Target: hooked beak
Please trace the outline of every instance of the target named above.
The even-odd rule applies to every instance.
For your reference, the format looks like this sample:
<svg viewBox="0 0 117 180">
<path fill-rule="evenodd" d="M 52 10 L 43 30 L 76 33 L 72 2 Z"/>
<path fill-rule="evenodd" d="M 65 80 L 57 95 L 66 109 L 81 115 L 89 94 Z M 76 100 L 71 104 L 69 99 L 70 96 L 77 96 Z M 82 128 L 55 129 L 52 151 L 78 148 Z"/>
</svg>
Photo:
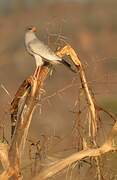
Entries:
<svg viewBox="0 0 117 180">
<path fill-rule="evenodd" d="M 36 32 L 36 27 L 32 27 L 32 31 L 31 29 L 32 32 Z"/>
</svg>

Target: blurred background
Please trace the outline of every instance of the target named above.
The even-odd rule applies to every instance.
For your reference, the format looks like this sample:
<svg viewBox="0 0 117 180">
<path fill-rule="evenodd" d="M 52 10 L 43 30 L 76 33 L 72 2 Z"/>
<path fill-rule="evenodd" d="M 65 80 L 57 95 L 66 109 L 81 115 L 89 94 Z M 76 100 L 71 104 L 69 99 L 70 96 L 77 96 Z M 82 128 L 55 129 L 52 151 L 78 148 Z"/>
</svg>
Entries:
<svg viewBox="0 0 117 180">
<path fill-rule="evenodd" d="M 117 84 L 117 19 L 116 21 L 117 13 L 117 0 L 0 0 L 0 84 L 3 84 L 0 88 L 0 110 L 1 136 L 4 128 L 5 137 L 10 141 L 10 120 L 9 111 L 10 103 L 13 98 L 15 93 L 22 82 L 25 79 L 33 73 L 35 69 L 35 61 L 27 52 L 25 48 L 24 41 L 25 28 L 31 25 L 35 25 L 38 29 L 37 33 L 38 37 L 55 50 L 59 47 L 64 46 L 66 42 L 70 43 L 73 48 L 75 49 L 83 64 L 86 73 L 90 88 L 92 89 L 98 103 L 109 110 L 117 114 L 117 90 L 116 92 Z M 55 67 L 52 76 L 48 77 L 44 86 L 45 92 L 43 96 L 42 101 L 38 106 L 32 120 L 29 135 L 34 141 L 41 136 L 49 138 L 49 143 L 51 144 L 62 139 L 61 143 L 50 150 L 51 154 L 59 152 L 68 147 L 72 147 L 73 143 L 72 129 L 76 116 L 73 112 L 76 106 L 80 90 L 78 75 L 71 72 L 62 65 L 60 65 Z M 113 163 L 113 171 L 116 172 L 117 166 L 113 161 L 112 157 L 109 157 Z M 54 179 L 60 179 L 63 177 L 57 177 Z M 9 94 L 5 92 L 4 87 L 9 93 Z M 29 163 L 27 160 L 24 164 Z M 72 85 L 72 83 L 77 85 Z M 53 95 L 56 91 L 57 93 Z"/>
</svg>

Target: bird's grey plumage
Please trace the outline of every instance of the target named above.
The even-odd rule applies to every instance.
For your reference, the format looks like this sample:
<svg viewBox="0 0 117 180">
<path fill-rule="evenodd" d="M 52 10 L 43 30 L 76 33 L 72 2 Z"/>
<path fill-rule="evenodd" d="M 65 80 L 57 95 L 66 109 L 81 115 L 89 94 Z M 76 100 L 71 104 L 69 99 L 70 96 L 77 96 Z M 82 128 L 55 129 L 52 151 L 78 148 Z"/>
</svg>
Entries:
<svg viewBox="0 0 117 180">
<path fill-rule="evenodd" d="M 35 60 L 36 58 L 38 62 L 38 60 L 41 61 L 42 59 L 43 58 L 53 64 L 54 63 L 60 63 L 57 61 L 62 61 L 62 58 L 58 57 L 50 48 L 37 38 L 37 37 L 34 32 L 30 31 L 28 31 L 25 36 L 25 41 L 26 47 L 29 53 L 35 57 Z M 38 64 L 37 61 L 36 64 Z"/>
<path fill-rule="evenodd" d="M 33 29 L 30 28 L 29 31 L 28 29 L 25 35 L 25 44 L 28 52 L 33 56 L 34 56 L 34 57 L 36 61 L 36 66 L 39 67 L 37 66 L 41 66 L 43 65 L 45 61 L 50 63 L 51 64 L 55 64 L 62 63 L 68 67 L 72 70 L 71 65 L 65 61 L 60 57 L 55 54 L 51 49 L 40 40 L 38 38 L 34 32 Z"/>
</svg>

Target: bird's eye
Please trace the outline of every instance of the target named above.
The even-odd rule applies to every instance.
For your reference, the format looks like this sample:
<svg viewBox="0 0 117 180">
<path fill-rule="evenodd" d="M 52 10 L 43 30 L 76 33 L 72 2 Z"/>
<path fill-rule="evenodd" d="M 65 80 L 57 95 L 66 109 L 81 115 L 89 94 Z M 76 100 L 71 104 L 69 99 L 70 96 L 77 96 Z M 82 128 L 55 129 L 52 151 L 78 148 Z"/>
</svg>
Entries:
<svg viewBox="0 0 117 180">
<path fill-rule="evenodd" d="M 28 29 L 29 31 L 32 30 L 32 27 L 29 27 Z"/>
<path fill-rule="evenodd" d="M 37 32 L 36 31 L 36 27 L 34 26 L 29 26 L 31 27 L 27 27 L 26 30 L 27 31 Z"/>
</svg>

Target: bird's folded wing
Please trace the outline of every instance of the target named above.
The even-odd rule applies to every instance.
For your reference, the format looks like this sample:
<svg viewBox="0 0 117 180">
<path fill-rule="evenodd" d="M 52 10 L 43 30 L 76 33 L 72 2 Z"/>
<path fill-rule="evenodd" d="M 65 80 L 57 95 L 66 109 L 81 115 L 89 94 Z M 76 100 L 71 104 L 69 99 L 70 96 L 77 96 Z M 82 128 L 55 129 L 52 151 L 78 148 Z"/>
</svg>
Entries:
<svg viewBox="0 0 117 180">
<path fill-rule="evenodd" d="M 46 45 L 41 41 L 37 39 L 35 39 L 31 41 L 28 45 L 28 47 L 32 53 L 36 54 L 42 57 L 43 58 L 47 59 L 48 60 L 53 60 L 54 61 L 61 60 L 61 58 L 60 58 Z"/>
</svg>

